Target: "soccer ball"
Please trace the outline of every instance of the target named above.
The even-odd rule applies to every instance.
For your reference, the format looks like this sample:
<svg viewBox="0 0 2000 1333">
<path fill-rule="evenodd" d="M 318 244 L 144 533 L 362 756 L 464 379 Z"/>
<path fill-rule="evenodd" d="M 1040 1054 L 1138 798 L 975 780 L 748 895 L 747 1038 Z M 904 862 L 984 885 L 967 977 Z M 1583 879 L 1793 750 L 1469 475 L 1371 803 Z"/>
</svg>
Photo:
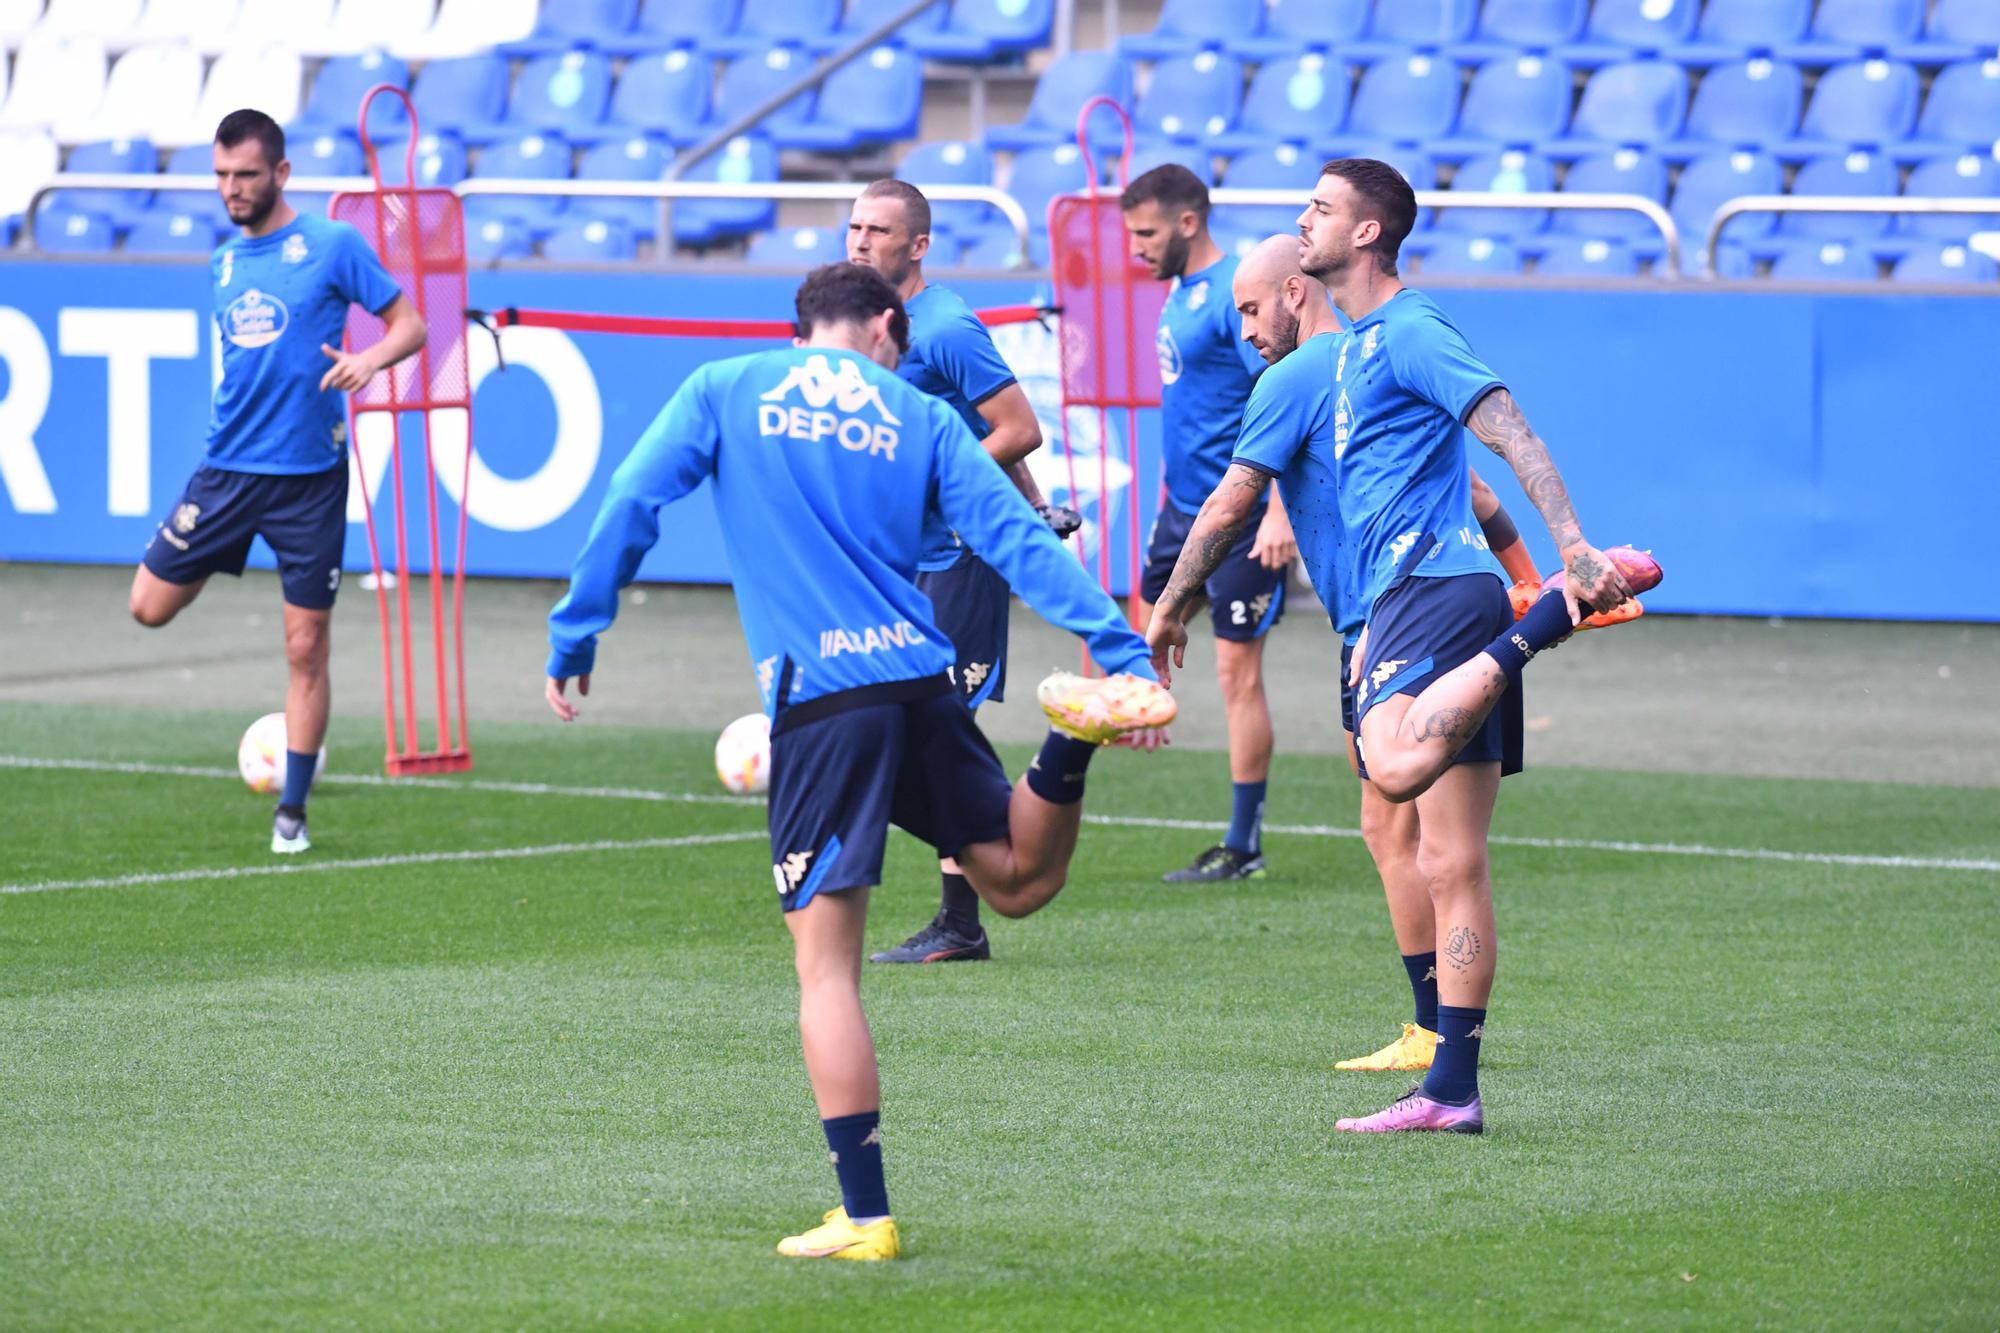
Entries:
<svg viewBox="0 0 2000 1333">
<path fill-rule="evenodd" d="M 731 792 L 744 794 L 765 792 L 769 786 L 770 766 L 770 720 L 762 713 L 741 716 L 724 728 L 715 746 L 715 765 L 721 784 Z"/>
<path fill-rule="evenodd" d="M 239 772 L 248 787 L 256 793 L 270 793 L 281 789 L 285 776 L 287 743 L 285 715 L 280 711 L 262 716 L 246 730 L 239 744 L 238 757 Z M 314 772 L 315 783 L 326 767 L 326 750 L 321 746 Z"/>
</svg>

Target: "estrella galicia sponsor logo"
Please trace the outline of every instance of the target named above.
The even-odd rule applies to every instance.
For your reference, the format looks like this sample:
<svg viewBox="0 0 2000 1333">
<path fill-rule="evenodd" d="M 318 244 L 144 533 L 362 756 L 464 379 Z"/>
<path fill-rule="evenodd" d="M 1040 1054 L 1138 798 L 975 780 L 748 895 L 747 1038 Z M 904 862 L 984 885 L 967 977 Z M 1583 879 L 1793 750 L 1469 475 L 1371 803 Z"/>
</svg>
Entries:
<svg viewBox="0 0 2000 1333">
<path fill-rule="evenodd" d="M 836 371 L 824 355 L 813 354 L 801 365 L 792 366 L 779 386 L 761 395 L 759 434 L 815 442 L 831 439 L 848 451 L 882 455 L 893 463 L 900 421 L 887 407 L 878 387 L 866 380 L 855 362 L 842 360 Z M 784 404 L 794 394 L 804 400 L 804 406 Z"/>
<path fill-rule="evenodd" d="M 225 307 L 222 321 L 224 333 L 230 342 L 241 348 L 259 348 L 274 342 L 285 332 L 290 316 L 283 302 L 276 297 L 252 288 Z"/>
<path fill-rule="evenodd" d="M 1183 360 L 1171 330 L 1166 321 L 1161 321 L 1156 333 L 1156 351 L 1158 356 L 1160 377 L 1163 383 L 1169 385 L 1177 383 L 1183 371 Z"/>
<path fill-rule="evenodd" d="M 844 653 L 871 655 L 877 652 L 898 650 L 926 642 L 925 636 L 910 621 L 899 621 L 892 624 L 875 625 L 859 629 L 836 628 L 822 631 L 819 639 L 820 655 L 823 659 L 836 657 Z"/>
</svg>

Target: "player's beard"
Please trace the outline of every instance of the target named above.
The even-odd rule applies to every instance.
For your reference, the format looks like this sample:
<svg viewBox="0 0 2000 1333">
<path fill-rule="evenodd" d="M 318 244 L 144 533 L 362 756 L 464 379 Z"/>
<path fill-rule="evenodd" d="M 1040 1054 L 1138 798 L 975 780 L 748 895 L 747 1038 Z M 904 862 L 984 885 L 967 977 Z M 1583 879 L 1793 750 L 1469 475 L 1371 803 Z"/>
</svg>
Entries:
<svg viewBox="0 0 2000 1333">
<path fill-rule="evenodd" d="M 1155 277 L 1162 280 L 1170 280 L 1184 276 L 1191 243 L 1189 238 L 1175 232 L 1166 239 L 1160 260 L 1155 269 Z"/>
<path fill-rule="evenodd" d="M 1282 306 L 1278 306 L 1270 315 L 1271 329 L 1265 341 L 1268 348 L 1275 354 L 1274 360 L 1281 360 L 1295 351 L 1299 343 L 1300 322 L 1296 315 Z"/>
<path fill-rule="evenodd" d="M 281 193 L 274 181 L 269 188 L 259 193 L 252 194 L 246 201 L 247 209 L 240 217 L 233 209 L 230 213 L 231 221 L 237 226 L 251 230 L 261 227 L 275 209 Z"/>
</svg>

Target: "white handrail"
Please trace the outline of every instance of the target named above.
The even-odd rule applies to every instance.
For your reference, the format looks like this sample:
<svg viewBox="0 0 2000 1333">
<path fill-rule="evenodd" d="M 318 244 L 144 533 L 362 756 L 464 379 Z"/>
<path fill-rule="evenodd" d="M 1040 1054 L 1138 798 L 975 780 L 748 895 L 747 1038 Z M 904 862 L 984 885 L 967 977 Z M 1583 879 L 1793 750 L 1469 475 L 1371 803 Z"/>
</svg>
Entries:
<svg viewBox="0 0 2000 1333">
<path fill-rule="evenodd" d="M 2000 214 L 2000 198 L 1878 197 L 1751 195 L 1728 200 L 1717 209 L 1709 224 L 1703 244 L 1702 259 L 1703 277 L 1711 279 L 1716 276 L 1715 257 L 1722 230 L 1732 218 L 1749 213 L 1848 213 L 1853 212 L 1919 215 Z"/>
</svg>

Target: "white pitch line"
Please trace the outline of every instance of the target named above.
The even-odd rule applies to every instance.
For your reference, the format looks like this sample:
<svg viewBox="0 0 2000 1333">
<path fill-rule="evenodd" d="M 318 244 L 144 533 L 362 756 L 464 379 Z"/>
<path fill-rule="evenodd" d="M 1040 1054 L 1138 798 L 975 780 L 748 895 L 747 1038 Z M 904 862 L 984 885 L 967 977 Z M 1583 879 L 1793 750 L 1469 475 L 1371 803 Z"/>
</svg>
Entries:
<svg viewBox="0 0 2000 1333">
<path fill-rule="evenodd" d="M 1552 850 L 1569 850 L 1879 868 L 2000 873 L 2000 859 L 1959 858 L 1810 852 L 1616 840 L 1553 838 L 1495 834 L 1488 837 L 1491 845 Z M 698 793 L 674 793 L 641 788 L 573 787 L 545 784 L 412 777 L 394 778 L 369 774 L 325 774 L 319 781 L 347 785 L 483 791 L 503 793 L 675 803 L 763 806 L 762 798 Z M 0 769 L 48 769 L 241 780 L 235 770 L 127 762 L 0 755 Z M 1205 831 L 1227 830 L 1225 822 L 1085 813 L 1084 822 L 1106 826 Z M 1361 838 L 1360 829 L 1327 825 L 1266 824 L 1263 831 L 1278 835 L 1347 839 Z"/>
<path fill-rule="evenodd" d="M 608 840 L 452 851 L 439 851 L 336 860 L 310 860 L 71 880 L 56 880 L 0 885 L 0 896 L 89 889 L 149 886 L 174 883 L 221 880 L 445 863 L 511 860 L 599 852 L 667 849 L 762 840 L 768 835 L 760 831 L 627 840 Z"/>
</svg>

